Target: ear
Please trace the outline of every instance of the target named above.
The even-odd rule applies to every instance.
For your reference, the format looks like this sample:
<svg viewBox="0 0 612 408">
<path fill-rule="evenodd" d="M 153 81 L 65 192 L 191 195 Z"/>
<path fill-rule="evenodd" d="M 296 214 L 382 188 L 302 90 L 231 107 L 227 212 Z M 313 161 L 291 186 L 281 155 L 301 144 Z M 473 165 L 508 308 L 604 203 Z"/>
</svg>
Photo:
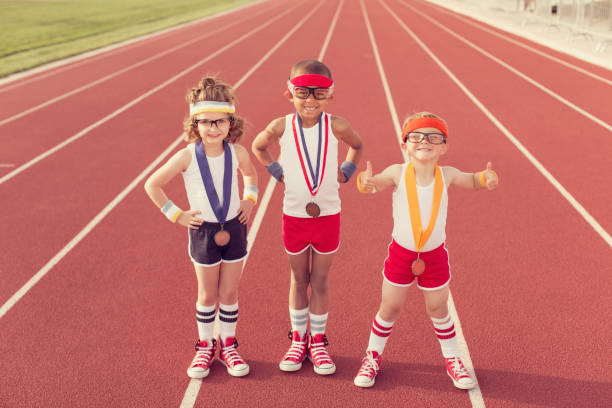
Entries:
<svg viewBox="0 0 612 408">
<path fill-rule="evenodd" d="M 332 95 L 326 99 L 329 101 L 333 99 L 334 99 L 335 94 L 332 93 Z"/>
<path fill-rule="evenodd" d="M 447 153 L 447 152 L 449 148 L 449 147 L 448 143 L 446 143 L 442 145 L 443 147 L 443 149 L 441 149 L 441 154 L 443 154 Z"/>
<path fill-rule="evenodd" d="M 293 96 L 288 89 L 285 89 L 284 93 L 283 94 L 291 103 L 293 100 Z"/>
</svg>

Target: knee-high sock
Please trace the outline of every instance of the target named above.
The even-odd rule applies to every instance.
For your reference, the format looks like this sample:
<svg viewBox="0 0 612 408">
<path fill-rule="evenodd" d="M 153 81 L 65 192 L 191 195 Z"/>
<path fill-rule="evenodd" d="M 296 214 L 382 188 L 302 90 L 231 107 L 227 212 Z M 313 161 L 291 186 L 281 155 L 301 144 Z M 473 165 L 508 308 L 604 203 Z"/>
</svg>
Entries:
<svg viewBox="0 0 612 408">
<path fill-rule="evenodd" d="M 214 335 L 214 323 L 216 312 L 216 305 L 208 306 L 204 306 L 196 303 L 196 315 L 199 338 L 201 340 L 205 340 L 209 341 L 213 339 Z"/>
<path fill-rule="evenodd" d="M 391 333 L 394 323 L 395 322 L 386 321 L 382 319 L 378 313 L 377 314 L 372 324 L 368 347 L 367 350 L 374 350 L 381 354 L 384 350 L 387 341 Z"/>
<path fill-rule="evenodd" d="M 291 323 L 292 331 L 296 331 L 300 334 L 300 338 L 302 338 L 306 332 L 307 328 L 309 308 L 307 307 L 303 309 L 299 310 L 293 309 L 289 307 Z"/>
<path fill-rule="evenodd" d="M 455 330 L 454 323 L 449 314 L 446 317 L 439 319 L 431 317 L 433 324 L 435 333 L 440 343 L 442 353 L 445 358 L 451 358 L 459 355 L 458 345 Z"/>
<path fill-rule="evenodd" d="M 220 337 L 224 343 L 227 338 L 236 336 L 236 329 L 238 317 L 238 302 L 234 303 L 236 304 L 231 305 L 219 304 L 219 321 Z"/>
</svg>

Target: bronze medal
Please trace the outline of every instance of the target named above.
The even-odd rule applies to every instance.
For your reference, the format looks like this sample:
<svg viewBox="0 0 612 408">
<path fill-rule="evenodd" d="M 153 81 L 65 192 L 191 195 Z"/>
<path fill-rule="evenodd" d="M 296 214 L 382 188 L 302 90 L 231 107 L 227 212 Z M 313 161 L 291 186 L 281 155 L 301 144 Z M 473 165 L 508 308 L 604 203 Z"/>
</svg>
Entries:
<svg viewBox="0 0 612 408">
<path fill-rule="evenodd" d="M 229 243 L 230 239 L 230 235 L 228 231 L 221 229 L 221 230 L 214 234 L 214 240 L 217 245 L 221 247 L 226 245 Z"/>
<path fill-rule="evenodd" d="M 418 258 L 417 259 L 413 261 L 411 266 L 412 272 L 415 276 L 419 276 L 420 275 L 424 272 L 425 268 L 425 263 L 422 259 Z"/>
<path fill-rule="evenodd" d="M 318 217 L 320 214 L 320 208 L 316 203 L 312 202 L 311 202 L 307 204 L 305 208 L 308 215 L 312 217 Z"/>
</svg>

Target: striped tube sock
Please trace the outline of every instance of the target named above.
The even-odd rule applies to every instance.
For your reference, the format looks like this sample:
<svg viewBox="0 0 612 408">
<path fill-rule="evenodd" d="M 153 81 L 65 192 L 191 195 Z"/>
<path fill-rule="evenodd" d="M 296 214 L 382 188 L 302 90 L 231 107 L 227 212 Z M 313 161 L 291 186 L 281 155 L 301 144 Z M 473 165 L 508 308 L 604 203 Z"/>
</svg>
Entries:
<svg viewBox="0 0 612 408">
<path fill-rule="evenodd" d="M 367 350 L 374 350 L 381 354 L 384 350 L 387 341 L 390 335 L 393 328 L 394 322 L 386 321 L 381 318 L 378 312 L 372 324 L 368 347 Z"/>
<path fill-rule="evenodd" d="M 196 315 L 199 338 L 200 340 L 204 340 L 211 341 L 214 337 L 214 323 L 216 311 L 216 305 L 206 306 L 201 305 L 196 302 Z"/>
<path fill-rule="evenodd" d="M 300 334 L 300 338 L 302 338 L 306 332 L 307 328 L 309 307 L 299 310 L 293 309 L 289 307 L 292 331 L 296 331 Z"/>
<path fill-rule="evenodd" d="M 317 334 L 324 334 L 325 332 L 328 315 L 328 313 L 323 314 L 319 315 L 310 313 L 310 323 L 311 335 L 313 336 Z"/>
<path fill-rule="evenodd" d="M 222 341 L 225 342 L 226 339 L 230 337 L 235 337 L 236 333 L 236 329 L 238 317 L 238 302 L 234 303 L 236 304 L 231 305 L 219 304 L 219 322 L 220 336 Z"/>
<path fill-rule="evenodd" d="M 454 322 L 449 314 L 446 317 L 439 319 L 431 317 L 433 324 L 435 333 L 440 343 L 442 352 L 444 358 L 449 358 L 459 356 L 459 353 L 457 339 L 455 332 Z"/>
</svg>

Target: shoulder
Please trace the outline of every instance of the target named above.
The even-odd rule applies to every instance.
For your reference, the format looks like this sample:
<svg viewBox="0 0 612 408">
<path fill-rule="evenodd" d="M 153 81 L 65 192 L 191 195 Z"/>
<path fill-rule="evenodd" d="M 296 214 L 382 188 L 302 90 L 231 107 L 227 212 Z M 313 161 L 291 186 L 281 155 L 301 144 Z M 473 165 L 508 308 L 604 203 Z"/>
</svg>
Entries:
<svg viewBox="0 0 612 408">
<path fill-rule="evenodd" d="M 192 152 L 189 147 L 185 147 L 178 151 L 170 158 L 169 162 L 173 166 L 180 167 L 183 171 L 187 169 L 191 162 L 192 156 Z"/>
<path fill-rule="evenodd" d="M 282 135 L 284 132 L 286 124 L 286 118 L 284 117 L 279 117 L 270 122 L 266 128 L 268 130 L 276 134 Z"/>
<path fill-rule="evenodd" d="M 443 175 L 447 186 L 451 184 L 457 175 L 461 173 L 459 170 L 451 166 L 439 166 Z"/>
<path fill-rule="evenodd" d="M 349 122 L 344 118 L 339 116 L 334 115 L 330 115 L 331 119 L 331 126 L 334 133 L 343 134 L 347 133 L 348 132 L 352 132 L 352 127 L 351 127 Z"/>
<path fill-rule="evenodd" d="M 233 148 L 238 159 L 240 160 L 241 158 L 248 157 L 248 153 L 247 149 L 243 146 L 239 144 L 235 143 L 231 143 L 233 144 L 230 144 Z"/>
</svg>

